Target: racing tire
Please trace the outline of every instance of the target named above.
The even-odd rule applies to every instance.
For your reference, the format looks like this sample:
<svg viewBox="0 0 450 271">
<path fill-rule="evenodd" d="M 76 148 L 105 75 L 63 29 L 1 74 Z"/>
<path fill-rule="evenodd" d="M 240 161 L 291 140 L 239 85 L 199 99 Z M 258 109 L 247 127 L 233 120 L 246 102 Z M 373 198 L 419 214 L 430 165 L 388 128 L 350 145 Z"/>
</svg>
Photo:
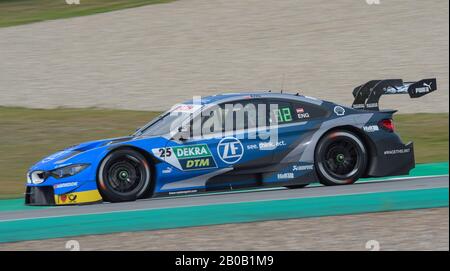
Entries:
<svg viewBox="0 0 450 271">
<path fill-rule="evenodd" d="M 132 201 L 146 196 L 151 188 L 151 170 L 148 162 L 145 157 L 138 152 L 130 149 L 121 149 L 109 153 L 101 163 L 98 173 L 98 189 L 104 200 L 110 202 L 117 202 Z"/>
<path fill-rule="evenodd" d="M 321 139 L 316 147 L 315 154 L 315 167 L 321 183 L 328 186 L 337 185 L 353 184 L 355 182 L 365 173 L 368 161 L 368 154 L 365 146 L 361 139 L 353 133 L 345 130 L 338 130 L 327 134 Z"/>
</svg>

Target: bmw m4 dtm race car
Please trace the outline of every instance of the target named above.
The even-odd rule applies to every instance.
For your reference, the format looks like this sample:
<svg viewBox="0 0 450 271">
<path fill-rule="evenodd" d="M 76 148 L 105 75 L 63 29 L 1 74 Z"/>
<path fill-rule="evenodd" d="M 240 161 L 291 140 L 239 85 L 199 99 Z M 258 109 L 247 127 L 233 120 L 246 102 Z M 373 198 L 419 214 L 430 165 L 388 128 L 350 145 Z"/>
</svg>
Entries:
<svg viewBox="0 0 450 271">
<path fill-rule="evenodd" d="M 176 195 L 200 192 L 256 187 L 266 187 L 281 186 L 289 188 L 299 188 L 318 181 L 325 185 L 341 185 L 352 184 L 362 177 L 373 177 L 408 174 L 415 165 L 413 143 L 404 144 L 395 132 L 392 117 L 396 110 L 379 110 L 378 102 L 382 95 L 397 94 L 409 94 L 411 98 L 417 98 L 436 90 L 436 79 L 426 79 L 416 82 L 406 82 L 398 80 L 372 80 L 353 89 L 354 103 L 351 107 L 296 94 L 261 92 L 233 94 L 223 94 L 195 99 L 175 106 L 129 136 L 88 142 L 67 148 L 43 159 L 29 169 L 25 197 L 26 205 L 59 205 L 91 203 L 104 201 L 119 202 L 164 195 Z"/>
</svg>

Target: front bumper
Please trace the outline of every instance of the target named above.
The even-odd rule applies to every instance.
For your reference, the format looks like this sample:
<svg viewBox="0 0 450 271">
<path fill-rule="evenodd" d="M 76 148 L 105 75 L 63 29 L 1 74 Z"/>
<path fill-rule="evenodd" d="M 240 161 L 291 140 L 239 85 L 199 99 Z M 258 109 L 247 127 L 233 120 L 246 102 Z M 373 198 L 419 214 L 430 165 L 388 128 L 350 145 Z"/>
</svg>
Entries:
<svg viewBox="0 0 450 271">
<path fill-rule="evenodd" d="M 42 206 L 65 205 L 73 205 L 88 204 L 102 202 L 102 198 L 98 190 L 90 190 L 78 192 L 71 192 L 66 194 L 56 195 L 52 186 L 27 186 L 25 197 L 25 204 L 33 206 Z"/>
<path fill-rule="evenodd" d="M 42 187 L 34 186 L 27 186 L 25 196 L 25 204 L 28 205 L 55 205 L 54 194 L 53 187 L 49 186 L 40 186 Z"/>
</svg>

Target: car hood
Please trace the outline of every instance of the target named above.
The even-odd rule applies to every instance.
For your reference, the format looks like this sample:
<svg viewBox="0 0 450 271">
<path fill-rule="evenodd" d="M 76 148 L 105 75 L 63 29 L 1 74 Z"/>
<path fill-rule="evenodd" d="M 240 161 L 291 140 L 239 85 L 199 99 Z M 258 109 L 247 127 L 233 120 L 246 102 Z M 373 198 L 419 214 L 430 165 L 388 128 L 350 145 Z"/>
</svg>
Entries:
<svg viewBox="0 0 450 271">
<path fill-rule="evenodd" d="M 57 152 L 51 155 L 46 157 L 31 167 L 29 171 L 38 169 L 41 170 L 49 170 L 65 166 L 69 164 L 69 160 L 80 154 L 90 150 L 105 146 L 114 144 L 119 143 L 125 143 L 134 139 L 134 137 L 129 136 L 127 137 L 113 138 L 91 141 L 72 146 L 63 150 Z"/>
</svg>

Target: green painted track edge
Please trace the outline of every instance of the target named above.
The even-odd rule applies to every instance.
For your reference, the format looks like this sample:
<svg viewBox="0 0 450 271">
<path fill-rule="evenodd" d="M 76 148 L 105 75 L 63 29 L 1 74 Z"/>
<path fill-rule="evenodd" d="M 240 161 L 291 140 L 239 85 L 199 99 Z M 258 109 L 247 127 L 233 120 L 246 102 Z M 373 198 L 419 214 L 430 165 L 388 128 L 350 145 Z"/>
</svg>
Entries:
<svg viewBox="0 0 450 271">
<path fill-rule="evenodd" d="M 449 162 L 441 162 L 439 163 L 417 164 L 415 169 L 412 170 L 409 175 L 403 176 L 398 176 L 379 178 L 362 179 L 360 182 L 380 181 L 384 181 L 393 179 L 401 177 L 402 178 L 413 177 L 430 176 L 449 175 Z M 39 210 L 47 207 L 25 206 L 23 199 L 8 199 L 6 200 L 0 200 L 0 212 L 10 211 L 31 210 Z M 242 193 L 254 191 L 255 190 L 240 190 L 242 191 L 225 192 L 207 193 L 210 195 L 214 194 L 235 193 Z M 179 197 L 183 197 L 202 196 L 200 195 L 191 195 L 187 196 L 177 196 Z"/>
<path fill-rule="evenodd" d="M 174 208 L 117 212 L 111 213 L 93 214 L 6 221 L 0 222 L 0 243 L 33 240 L 56 238 L 85 235 L 140 231 L 234 223 L 256 222 L 260 221 L 341 215 L 428 208 L 448 207 L 449 188 L 433 188 L 426 189 L 386 192 L 293 199 L 232 203 L 201 206 L 178 207 Z"/>
</svg>

